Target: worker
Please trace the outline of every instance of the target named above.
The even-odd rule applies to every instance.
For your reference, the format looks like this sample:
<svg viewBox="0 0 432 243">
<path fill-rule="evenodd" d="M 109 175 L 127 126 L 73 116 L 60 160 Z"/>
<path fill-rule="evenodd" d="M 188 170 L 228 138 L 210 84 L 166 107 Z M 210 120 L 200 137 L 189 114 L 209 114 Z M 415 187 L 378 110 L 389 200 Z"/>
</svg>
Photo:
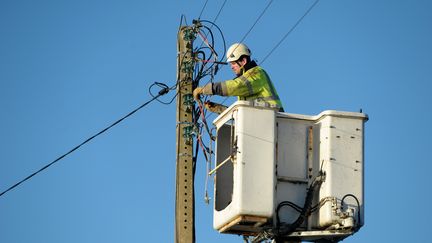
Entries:
<svg viewBox="0 0 432 243">
<path fill-rule="evenodd" d="M 227 52 L 227 60 L 236 76 L 234 79 L 221 82 L 209 83 L 202 87 L 198 87 L 193 91 L 193 95 L 196 100 L 199 100 L 200 95 L 238 96 L 238 100 L 250 100 L 265 103 L 275 107 L 279 108 L 279 111 L 283 111 L 283 107 L 275 88 L 266 72 L 251 59 L 251 51 L 244 43 L 236 43 L 231 45 Z"/>
</svg>

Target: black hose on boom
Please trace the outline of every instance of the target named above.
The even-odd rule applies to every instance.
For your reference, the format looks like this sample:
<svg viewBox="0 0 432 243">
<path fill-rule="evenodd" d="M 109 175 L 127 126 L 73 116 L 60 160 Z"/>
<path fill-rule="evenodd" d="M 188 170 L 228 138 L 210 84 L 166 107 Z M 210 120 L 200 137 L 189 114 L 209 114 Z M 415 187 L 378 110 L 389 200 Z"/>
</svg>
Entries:
<svg viewBox="0 0 432 243">
<path fill-rule="evenodd" d="M 310 186 L 307 191 L 305 202 L 300 214 L 296 220 L 292 224 L 286 225 L 281 226 L 281 225 L 278 219 L 277 226 L 277 228 L 275 234 L 275 238 L 278 242 L 278 238 L 282 236 L 287 235 L 295 231 L 305 220 L 310 214 L 311 213 L 313 197 L 314 193 L 321 185 L 324 180 L 325 176 L 325 175 L 321 170 L 318 175 L 315 179 Z M 280 209 L 279 205 L 277 209 Z M 277 217 L 279 220 L 279 214 Z M 279 213 L 277 210 L 277 214 Z"/>
</svg>

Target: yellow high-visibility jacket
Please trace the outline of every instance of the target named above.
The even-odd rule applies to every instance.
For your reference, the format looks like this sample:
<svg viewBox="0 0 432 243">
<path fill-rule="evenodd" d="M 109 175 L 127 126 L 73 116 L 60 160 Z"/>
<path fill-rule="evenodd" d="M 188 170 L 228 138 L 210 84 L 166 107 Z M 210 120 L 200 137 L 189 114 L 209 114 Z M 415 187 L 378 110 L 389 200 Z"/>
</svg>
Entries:
<svg viewBox="0 0 432 243">
<path fill-rule="evenodd" d="M 213 87 L 213 93 L 218 95 L 225 96 L 238 96 L 238 100 L 255 100 L 267 103 L 271 105 L 279 107 L 281 111 L 283 111 L 283 107 L 279 97 L 267 73 L 261 67 L 256 65 L 256 64 L 253 60 L 251 64 L 252 67 L 248 69 L 241 75 L 234 79 L 214 84 Z"/>
</svg>

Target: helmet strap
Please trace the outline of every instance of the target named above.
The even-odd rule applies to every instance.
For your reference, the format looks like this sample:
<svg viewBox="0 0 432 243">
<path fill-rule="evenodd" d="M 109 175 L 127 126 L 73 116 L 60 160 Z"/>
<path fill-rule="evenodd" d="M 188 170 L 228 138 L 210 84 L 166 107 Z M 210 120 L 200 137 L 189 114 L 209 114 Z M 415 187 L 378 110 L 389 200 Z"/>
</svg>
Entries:
<svg viewBox="0 0 432 243">
<path fill-rule="evenodd" d="M 235 60 L 236 64 L 240 67 L 240 74 L 241 76 L 244 72 L 244 65 L 241 65 L 241 64 L 238 59 L 236 62 Z"/>
<path fill-rule="evenodd" d="M 241 61 L 243 61 L 244 57 L 242 56 L 241 58 L 236 61 L 235 61 L 240 68 L 241 73 L 242 75 L 245 71 L 245 70 L 244 66 L 248 63 L 247 62 L 243 65 L 242 66 Z"/>
</svg>

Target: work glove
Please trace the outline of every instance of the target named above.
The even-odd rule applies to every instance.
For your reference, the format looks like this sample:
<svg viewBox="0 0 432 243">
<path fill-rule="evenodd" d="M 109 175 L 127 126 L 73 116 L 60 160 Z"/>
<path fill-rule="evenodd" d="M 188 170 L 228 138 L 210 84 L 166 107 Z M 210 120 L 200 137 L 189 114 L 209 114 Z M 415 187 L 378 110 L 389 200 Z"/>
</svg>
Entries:
<svg viewBox="0 0 432 243">
<path fill-rule="evenodd" d="M 193 92 L 193 96 L 195 100 L 199 100 L 201 94 L 206 95 L 213 95 L 212 87 L 212 83 L 209 83 L 202 87 L 196 87 L 194 91 Z"/>
<path fill-rule="evenodd" d="M 209 101 L 208 101 L 204 103 L 205 108 L 210 111 L 214 113 L 220 114 L 225 110 L 227 109 L 227 106 Z"/>
</svg>

